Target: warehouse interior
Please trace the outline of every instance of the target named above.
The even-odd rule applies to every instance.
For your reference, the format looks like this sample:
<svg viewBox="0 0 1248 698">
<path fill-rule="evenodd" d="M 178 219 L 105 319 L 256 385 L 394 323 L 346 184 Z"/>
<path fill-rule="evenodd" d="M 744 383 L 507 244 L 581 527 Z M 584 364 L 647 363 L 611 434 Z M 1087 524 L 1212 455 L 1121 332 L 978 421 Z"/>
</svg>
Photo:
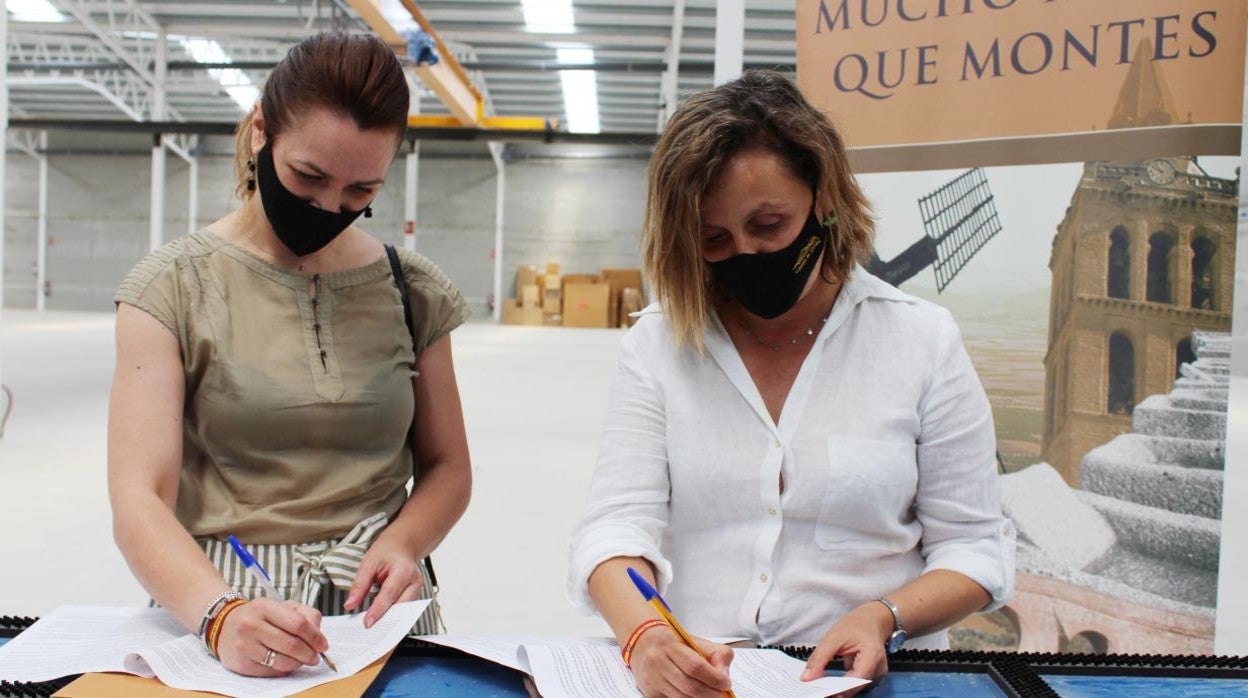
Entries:
<svg viewBox="0 0 1248 698">
<path fill-rule="evenodd" d="M 418 12 L 481 93 L 485 114 L 516 131 L 491 142 L 466 130 L 411 129 L 362 228 L 384 242 L 408 246 L 433 260 L 465 295 L 474 317 L 452 336 L 476 482 L 471 506 L 434 557 L 451 632 L 501 633 L 520 624 L 542 634 L 604 634 L 607 626 L 570 608 L 563 589 L 567 537 L 581 510 L 593 464 L 619 339 L 621 286 L 613 287 L 608 318 L 605 282 L 595 291 L 588 328 L 559 327 L 563 300 L 545 279 L 575 274 L 592 283 L 607 268 L 636 280 L 648 153 L 662 122 L 681 98 L 714 84 L 717 11 L 714 1 L 577 2 L 573 22 L 571 2 L 454 2 L 421 2 Z M 42 561 L 41 575 L 4 575 L 1 614 L 38 616 L 64 602 L 127 605 L 147 602 L 112 541 L 105 477 L 107 398 L 114 359 L 112 297 L 122 277 L 150 248 L 206 225 L 238 206 L 232 170 L 233 130 L 273 64 L 297 41 L 318 31 L 377 33 L 384 22 L 400 33 L 421 27 L 403 3 L 336 0 L 6 2 L 8 123 L 4 172 L 3 318 L 0 327 L 6 417 L 0 442 L 0 488 L 37 506 L 4 506 L 4 525 L 44 531 L 5 550 Z M 794 7 L 786 1 L 735 2 L 745 26 L 727 52 L 745 63 L 794 71 Z M 453 110 L 411 68 L 412 113 L 435 125 L 453 117 Z M 156 148 L 151 121 L 190 124 L 164 134 Z M 509 323 L 499 324 L 509 299 L 517 299 Z M 526 284 L 532 284 L 528 314 L 522 312 Z M 380 6 L 385 18 L 370 17 L 368 5 Z M 505 579 L 508 597 L 495 593 Z"/>
<path fill-rule="evenodd" d="M 409 129 L 362 229 L 379 240 L 428 256 L 463 294 L 473 315 L 451 336 L 473 467 L 473 499 L 465 515 L 434 553 L 444 617 L 451 633 L 606 636 L 608 625 L 571 607 L 565 589 L 569 535 L 581 514 L 594 467 L 619 348 L 635 313 L 656 299 L 642 269 L 640 246 L 650 153 L 665 123 L 684 99 L 752 66 L 796 76 L 798 5 L 792 0 L 243 0 L 7 0 L 0 31 L 7 50 L 0 99 L 6 142 L 0 162 L 0 495 L 0 528 L 14 533 L 0 550 L 30 573 L 0 575 L 0 615 L 40 616 L 63 604 L 137 606 L 149 601 L 114 543 L 106 482 L 108 399 L 115 361 L 113 296 L 124 276 L 142 256 L 237 209 L 233 129 L 254 102 L 270 69 L 299 41 L 322 30 L 376 34 L 396 49 L 413 92 Z M 941 170 L 901 194 L 863 179 L 883 221 L 929 189 L 957 172 Z M 1048 254 L 1055 221 L 1024 221 L 1036 234 L 1024 249 L 997 245 L 987 253 L 999 260 Z M 1248 232 L 1241 193 L 1236 315 L 1248 315 Z M 1236 373 L 1226 431 L 1233 435 L 1248 426 L 1243 374 Z M 1208 157 L 1210 176 L 1239 180 L 1242 157 Z M 1033 196 L 1004 170 L 994 184 L 1005 198 Z M 1248 365 L 1248 336 L 1235 327 L 1236 371 Z M 1079 166 L 1069 157 L 1062 174 L 1077 178 Z M 1062 201 L 1071 196 L 1064 190 L 1034 195 Z M 1223 554 L 1223 575 L 1240 564 Z"/>
</svg>

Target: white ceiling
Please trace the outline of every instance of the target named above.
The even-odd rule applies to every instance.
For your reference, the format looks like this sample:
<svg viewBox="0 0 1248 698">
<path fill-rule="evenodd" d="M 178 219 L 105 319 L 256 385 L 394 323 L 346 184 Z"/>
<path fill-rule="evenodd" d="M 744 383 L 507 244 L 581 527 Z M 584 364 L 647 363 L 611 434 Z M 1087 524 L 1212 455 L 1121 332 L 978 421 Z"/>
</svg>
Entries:
<svg viewBox="0 0 1248 698">
<path fill-rule="evenodd" d="M 184 37 L 215 40 L 230 60 L 254 62 L 244 73 L 255 85 L 291 45 L 312 32 L 339 28 L 367 32 L 367 26 L 340 0 L 50 0 L 68 22 L 22 22 L 10 14 L 6 49 L 9 63 L 10 119 L 30 119 L 234 122 L 243 112 L 219 81 L 197 66 L 180 39 Z M 562 45 L 593 48 L 601 128 L 605 132 L 655 133 L 662 107 L 662 72 L 675 27 L 679 23 L 679 97 L 711 85 L 714 54 L 715 0 L 627 0 L 573 0 L 575 32 L 556 34 L 527 33 L 520 0 L 429 0 L 417 3 L 438 32 L 464 62 L 498 115 L 535 116 L 566 120 L 555 51 Z M 795 61 L 794 0 L 746 0 L 745 63 L 792 69 Z M 168 39 L 167 116 L 160 120 L 153 101 L 157 34 L 163 30 Z M 422 114 L 447 113 L 433 97 L 421 100 Z"/>
</svg>

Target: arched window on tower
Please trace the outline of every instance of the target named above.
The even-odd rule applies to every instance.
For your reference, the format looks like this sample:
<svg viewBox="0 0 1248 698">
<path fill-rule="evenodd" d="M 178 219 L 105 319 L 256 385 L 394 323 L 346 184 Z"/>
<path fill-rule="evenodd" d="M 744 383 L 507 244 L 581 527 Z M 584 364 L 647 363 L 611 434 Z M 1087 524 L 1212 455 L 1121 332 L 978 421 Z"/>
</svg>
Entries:
<svg viewBox="0 0 1248 698">
<path fill-rule="evenodd" d="M 1110 235 L 1110 245 L 1108 259 L 1107 282 L 1107 297 L 1127 299 L 1130 295 L 1130 243 L 1127 231 L 1122 227 L 1116 227 Z"/>
<path fill-rule="evenodd" d="M 1176 380 L 1181 377 L 1181 366 L 1186 363 L 1192 363 L 1196 361 L 1196 357 L 1192 348 L 1192 343 L 1190 337 L 1180 341 L 1176 347 L 1175 376 Z"/>
<path fill-rule="evenodd" d="M 1216 247 L 1210 239 L 1202 235 L 1198 235 L 1192 239 L 1192 274 L 1191 299 L 1192 307 L 1196 309 L 1214 310 L 1214 300 L 1213 296 L 1215 284 L 1214 273 L 1215 266 L 1214 261 Z"/>
<path fill-rule="evenodd" d="M 1147 290 L 1146 301 L 1162 303 L 1173 303 L 1173 297 L 1171 287 L 1170 259 L 1174 244 L 1174 237 L 1170 233 L 1159 232 L 1152 235 L 1149 240 L 1149 247 L 1147 277 Z"/>
<path fill-rule="evenodd" d="M 1108 413 L 1129 415 L 1133 412 L 1135 391 L 1134 378 L 1134 350 L 1131 340 L 1125 333 L 1115 332 L 1109 338 L 1109 365 L 1107 407 Z"/>
</svg>

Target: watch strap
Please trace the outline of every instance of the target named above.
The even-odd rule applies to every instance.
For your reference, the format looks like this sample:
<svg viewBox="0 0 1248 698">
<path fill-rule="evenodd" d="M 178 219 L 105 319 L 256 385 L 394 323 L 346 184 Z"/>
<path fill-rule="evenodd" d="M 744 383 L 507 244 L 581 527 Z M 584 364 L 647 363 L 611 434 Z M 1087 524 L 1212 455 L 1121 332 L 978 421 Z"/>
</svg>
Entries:
<svg viewBox="0 0 1248 698">
<path fill-rule="evenodd" d="M 895 603 L 885 597 L 880 597 L 876 600 L 886 606 L 892 614 L 894 621 L 894 631 L 903 630 L 902 618 L 900 610 Z"/>
</svg>

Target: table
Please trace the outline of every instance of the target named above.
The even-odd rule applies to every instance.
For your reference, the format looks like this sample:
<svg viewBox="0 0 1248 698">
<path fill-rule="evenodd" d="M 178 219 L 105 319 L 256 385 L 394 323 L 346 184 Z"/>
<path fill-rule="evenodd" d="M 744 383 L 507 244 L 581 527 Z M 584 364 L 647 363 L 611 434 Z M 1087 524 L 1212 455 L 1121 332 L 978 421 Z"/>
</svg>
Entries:
<svg viewBox="0 0 1248 698">
<path fill-rule="evenodd" d="M 1224 696 L 1248 697 L 1248 658 L 1190 657 L 989 653 L 911 650 L 892 656 L 890 676 L 868 694 L 870 698 L 930 698 L 948 696 L 960 698 L 1043 698 L 1050 695 L 1071 698 L 1190 696 L 1217 698 Z M 370 698 L 528 698 L 521 673 L 451 649 L 407 638 L 366 694 Z M 69 681 L 65 680 L 32 686 L 17 686 L 0 681 L 0 696 L 48 696 Z M 0 617 L 0 646 L 35 620 Z M 787 647 L 781 649 L 804 660 L 811 648 Z"/>
</svg>

